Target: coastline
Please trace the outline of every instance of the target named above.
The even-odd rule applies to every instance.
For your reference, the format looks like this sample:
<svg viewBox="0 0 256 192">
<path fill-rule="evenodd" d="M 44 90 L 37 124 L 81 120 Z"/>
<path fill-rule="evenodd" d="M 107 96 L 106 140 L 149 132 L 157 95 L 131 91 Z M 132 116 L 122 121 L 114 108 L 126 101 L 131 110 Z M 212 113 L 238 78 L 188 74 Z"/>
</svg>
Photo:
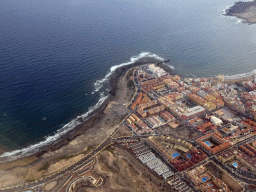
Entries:
<svg viewBox="0 0 256 192">
<path fill-rule="evenodd" d="M 0 163 L 9 162 L 10 162 L 24 158 L 24 157 L 35 156 L 39 158 L 46 153 L 51 152 L 58 150 L 64 146 L 68 144 L 73 140 L 84 133 L 85 131 L 91 127 L 95 126 L 99 120 L 103 118 L 104 114 L 104 111 L 110 102 L 115 100 L 116 94 L 118 90 L 118 88 L 117 84 L 121 77 L 130 69 L 137 66 L 152 63 L 159 63 L 160 61 L 161 60 L 151 57 L 145 57 L 139 59 L 133 63 L 131 64 L 122 66 L 116 69 L 109 77 L 108 83 L 107 84 L 110 88 L 109 94 L 108 95 L 104 101 L 94 110 L 89 114 L 86 120 L 82 120 L 82 116 L 77 119 L 83 122 L 75 126 L 74 128 L 58 138 L 54 141 L 46 146 L 41 147 L 43 148 L 38 148 L 34 149 L 37 151 L 31 151 L 26 154 L 15 155 L 11 156 L 4 156 L 0 157 Z"/>
<path fill-rule="evenodd" d="M 133 63 L 128 65 L 124 65 L 117 68 L 109 77 L 107 84 L 109 88 L 109 93 L 104 101 L 95 109 L 91 112 L 84 121 L 82 117 L 83 115 L 78 118 L 82 124 L 77 125 L 72 129 L 54 141 L 47 144 L 47 145 L 40 148 L 36 148 L 34 152 L 29 152 L 24 155 L 18 155 L 13 157 L 9 156 L 3 157 L 0 156 L 0 163 L 13 161 L 24 158 L 24 157 L 35 156 L 39 158 L 46 153 L 55 151 L 68 144 L 73 140 L 84 133 L 88 129 L 96 125 L 99 120 L 104 116 L 104 111 L 110 102 L 115 100 L 115 94 L 118 90 L 117 84 L 120 78 L 130 69 L 137 66 L 152 63 L 154 63 L 168 72 L 167 73 L 181 75 L 179 76 L 184 77 L 184 75 L 180 74 L 172 67 L 167 64 L 163 63 L 165 61 L 158 58 L 150 57 L 142 57 Z M 224 76 L 229 78 L 232 77 L 237 77 L 245 74 L 237 74 L 230 76 Z"/>
<path fill-rule="evenodd" d="M 254 18 L 253 20 L 252 15 L 255 14 L 255 11 L 251 10 L 253 7 L 255 10 L 256 5 L 256 1 L 255 0 L 249 1 L 249 0 L 246 2 L 240 2 L 242 1 L 234 2 L 231 6 L 227 6 L 226 9 L 222 10 L 225 12 L 221 15 L 224 16 L 228 16 L 232 18 L 234 18 L 238 20 L 237 23 L 241 23 L 239 22 L 245 23 L 249 25 L 255 24 L 256 23 L 256 19 Z"/>
<path fill-rule="evenodd" d="M 164 60 L 160 62 L 156 59 L 143 58 L 132 64 L 120 67 L 112 74 L 107 85 L 110 87 L 109 96 L 101 104 L 90 116 L 86 121 L 77 126 L 67 134 L 57 140 L 56 143 L 43 149 L 32 155 L 12 161 L 0 164 L 0 170 L 2 174 L 0 190 L 9 187 L 17 186 L 47 178 L 57 173 L 61 170 L 64 170 L 83 159 L 86 158 L 90 149 L 97 149 L 103 141 L 111 135 L 123 119 L 121 116 L 119 120 L 115 120 L 115 112 L 110 108 L 115 104 L 124 104 L 130 102 L 130 97 L 123 98 L 127 93 L 127 89 L 130 75 L 136 66 L 153 63 L 157 65 L 173 75 L 177 74 L 172 66 L 167 64 L 168 60 Z M 107 123 L 108 118 L 115 121 L 112 125 Z M 7 179 L 14 176 L 16 178 L 15 182 Z M 134 89 L 129 91 L 134 95 Z"/>
<path fill-rule="evenodd" d="M 117 84 L 120 78 L 121 77 L 130 69 L 137 66 L 146 64 L 160 62 L 158 61 L 153 59 L 150 61 L 145 61 L 141 60 L 143 61 L 138 61 L 133 64 L 120 67 L 111 75 L 108 83 L 110 87 L 109 95 L 108 96 L 106 100 L 96 109 L 89 115 L 92 117 L 90 117 L 79 125 L 77 126 L 68 133 L 67 134 L 65 138 L 61 139 L 54 144 L 53 146 L 50 146 L 44 149 L 35 155 L 40 156 L 47 152 L 57 150 L 71 141 L 80 135 L 87 129 L 95 125 L 99 119 L 101 119 L 104 114 L 104 110 L 105 110 L 109 103 L 115 99 L 116 93 L 118 90 Z"/>
</svg>

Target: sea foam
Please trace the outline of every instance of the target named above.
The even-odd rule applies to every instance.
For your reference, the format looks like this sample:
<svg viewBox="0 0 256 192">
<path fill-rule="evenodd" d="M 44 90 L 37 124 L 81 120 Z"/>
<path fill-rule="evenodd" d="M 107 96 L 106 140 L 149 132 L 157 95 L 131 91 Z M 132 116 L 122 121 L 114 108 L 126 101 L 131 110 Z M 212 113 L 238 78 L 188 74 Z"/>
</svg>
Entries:
<svg viewBox="0 0 256 192">
<path fill-rule="evenodd" d="M 0 163 L 6 162 L 18 159 L 19 158 L 28 156 L 34 154 L 40 150 L 50 145 L 50 144 L 54 144 L 58 139 L 66 134 L 73 129 L 78 125 L 82 123 L 79 119 L 87 120 L 90 116 L 91 113 L 100 107 L 103 102 L 107 99 L 109 95 L 105 96 L 103 92 L 101 92 L 99 101 L 93 106 L 89 108 L 88 112 L 79 116 L 72 120 L 57 131 L 54 135 L 48 136 L 42 141 L 36 144 L 34 144 L 22 149 L 16 150 L 10 152 L 6 152 L 1 155 L 0 156 Z M 110 70 L 104 78 L 96 81 L 94 84 L 95 88 L 94 92 L 98 92 L 109 79 L 109 78 L 116 70 L 117 69 L 123 66 L 129 65 L 134 63 L 140 59 L 145 57 L 149 57 L 154 58 L 160 61 L 163 61 L 164 59 L 155 54 L 153 54 L 149 52 L 142 52 L 137 56 L 131 57 L 130 61 L 117 65 L 111 67 Z"/>
<path fill-rule="evenodd" d="M 230 79 L 238 78 L 242 77 L 240 78 L 245 77 L 252 76 L 256 76 L 256 70 L 246 73 L 241 74 L 229 75 L 225 75 L 225 78 Z"/>
<path fill-rule="evenodd" d="M 93 94 L 99 91 L 103 86 L 109 79 L 109 78 L 116 70 L 117 69 L 123 66 L 129 65 L 134 63 L 140 59 L 146 57 L 151 57 L 156 59 L 160 61 L 163 61 L 164 59 L 155 54 L 153 54 L 149 52 L 143 52 L 141 53 L 137 56 L 135 56 L 131 57 L 130 61 L 128 62 L 127 62 L 117 65 L 111 67 L 110 70 L 105 77 L 99 80 L 97 80 L 94 84 L 94 86 L 95 90 L 91 93 Z"/>
<path fill-rule="evenodd" d="M 221 16 L 226 17 L 227 11 L 229 9 L 235 5 L 235 1 L 232 5 L 228 6 L 227 5 L 225 9 L 223 9 L 223 14 L 222 12 Z M 238 24 L 243 23 L 243 19 L 238 18 L 235 16 L 229 16 L 231 15 L 227 16 L 231 19 L 233 19 L 237 20 L 236 24 Z M 247 0 L 245 1 L 241 1 L 244 2 L 252 2 L 255 0 Z"/>
<path fill-rule="evenodd" d="M 63 136 L 74 128 L 78 125 L 82 123 L 79 119 L 81 118 L 84 120 L 86 120 L 93 111 L 100 107 L 100 105 L 109 97 L 102 94 L 101 93 L 101 97 L 97 103 L 93 106 L 89 108 L 88 112 L 82 115 L 77 117 L 68 123 L 66 124 L 55 133 L 54 135 L 46 137 L 45 140 L 42 141 L 36 144 L 29 146 L 29 147 L 18 150 L 15 150 L 10 152 L 6 152 L 1 155 L 0 156 L 0 163 L 1 163 L 18 159 L 19 158 L 28 156 L 33 154 L 37 152 L 47 146 L 54 143 L 55 142 L 62 136 Z"/>
</svg>

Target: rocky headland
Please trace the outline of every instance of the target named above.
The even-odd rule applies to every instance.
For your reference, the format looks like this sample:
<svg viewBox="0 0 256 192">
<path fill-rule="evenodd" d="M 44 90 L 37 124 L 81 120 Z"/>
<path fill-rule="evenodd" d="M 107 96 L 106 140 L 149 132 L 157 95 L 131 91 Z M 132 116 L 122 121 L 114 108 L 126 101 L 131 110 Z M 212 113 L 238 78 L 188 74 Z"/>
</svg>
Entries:
<svg viewBox="0 0 256 192">
<path fill-rule="evenodd" d="M 225 10 L 226 13 L 222 15 L 229 16 L 233 16 L 237 18 L 242 19 L 243 24 L 244 23 L 251 24 L 255 24 L 256 22 L 256 1 L 251 1 L 247 2 L 237 2 L 232 6 Z"/>
</svg>

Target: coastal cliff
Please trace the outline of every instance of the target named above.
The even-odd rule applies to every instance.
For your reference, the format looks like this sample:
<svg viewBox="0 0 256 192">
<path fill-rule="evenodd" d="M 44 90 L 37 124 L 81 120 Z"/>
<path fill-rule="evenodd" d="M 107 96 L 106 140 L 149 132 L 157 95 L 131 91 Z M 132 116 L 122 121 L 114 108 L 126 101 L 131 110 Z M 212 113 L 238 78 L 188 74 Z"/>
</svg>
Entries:
<svg viewBox="0 0 256 192">
<path fill-rule="evenodd" d="M 255 24 L 256 22 L 256 1 L 252 1 L 248 2 L 237 2 L 232 6 L 225 10 L 226 13 L 222 15 L 227 16 L 233 16 L 237 18 L 239 18 L 243 20 L 243 23 L 251 24 Z"/>
</svg>

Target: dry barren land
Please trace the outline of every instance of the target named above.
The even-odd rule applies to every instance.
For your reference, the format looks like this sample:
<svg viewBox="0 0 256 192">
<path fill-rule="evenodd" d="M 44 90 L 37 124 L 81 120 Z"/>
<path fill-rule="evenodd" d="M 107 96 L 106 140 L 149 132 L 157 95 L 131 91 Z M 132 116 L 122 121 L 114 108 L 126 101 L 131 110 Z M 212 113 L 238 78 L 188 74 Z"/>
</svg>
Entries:
<svg viewBox="0 0 256 192">
<path fill-rule="evenodd" d="M 87 187 L 82 188 L 78 190 L 79 192 L 86 191 L 93 191 L 102 192 L 100 191 L 109 192 L 150 192 L 167 191 L 171 191 L 171 189 L 159 179 L 155 176 L 145 167 L 127 151 L 117 147 L 112 146 L 107 148 L 96 157 L 96 163 L 93 172 L 102 176 L 105 180 L 104 184 L 99 187 L 100 188 L 95 188 L 91 189 Z"/>
<path fill-rule="evenodd" d="M 17 185 L 21 185 L 27 182 L 38 180 L 73 164 L 77 161 L 81 159 L 89 152 L 95 148 L 115 130 L 118 126 L 122 120 L 111 108 L 112 104 L 124 104 L 129 103 L 134 93 L 134 87 L 127 87 L 130 80 L 130 76 L 135 68 L 132 68 L 127 71 L 125 75 L 121 77 L 118 83 L 118 91 L 116 94 L 115 99 L 108 104 L 103 113 L 98 116 L 93 121 L 89 122 L 85 125 L 86 128 L 81 127 L 81 130 L 84 130 L 83 133 L 76 137 L 71 141 L 55 150 L 50 150 L 40 156 L 36 155 L 31 156 L 13 161 L 8 163 L 0 164 L 0 189 Z M 117 133 L 121 135 L 125 134 L 128 136 L 130 133 L 124 128 Z"/>
</svg>

